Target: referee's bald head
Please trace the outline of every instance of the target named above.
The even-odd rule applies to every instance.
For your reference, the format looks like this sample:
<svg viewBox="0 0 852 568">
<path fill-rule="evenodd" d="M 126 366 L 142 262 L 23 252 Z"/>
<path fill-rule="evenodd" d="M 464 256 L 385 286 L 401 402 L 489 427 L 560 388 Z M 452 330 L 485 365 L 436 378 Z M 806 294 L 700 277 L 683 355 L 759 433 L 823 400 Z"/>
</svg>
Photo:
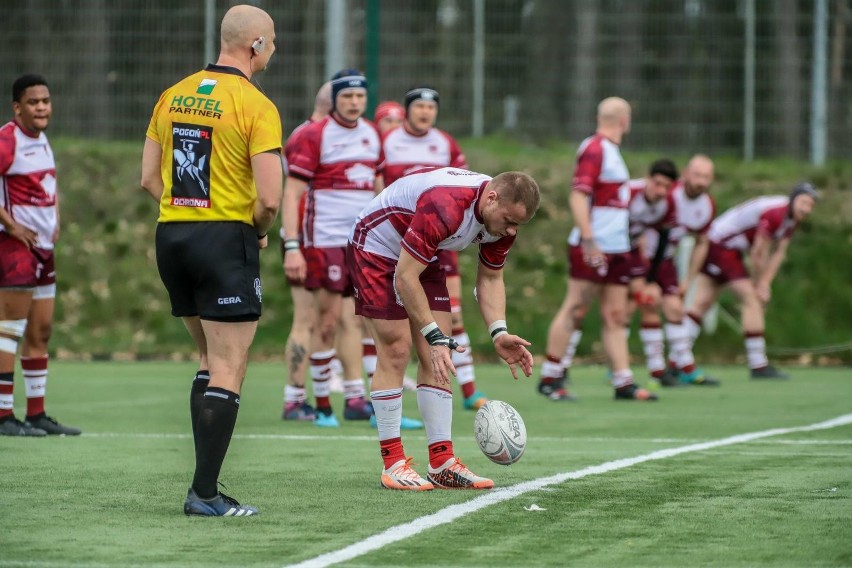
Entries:
<svg viewBox="0 0 852 568">
<path fill-rule="evenodd" d="M 250 5 L 238 5 L 229 9 L 223 18 L 221 25 L 221 47 L 223 52 L 230 53 L 239 49 L 244 49 L 252 45 L 255 40 L 261 37 L 266 37 L 270 40 L 274 27 L 274 23 L 268 13 L 261 9 Z"/>
</svg>

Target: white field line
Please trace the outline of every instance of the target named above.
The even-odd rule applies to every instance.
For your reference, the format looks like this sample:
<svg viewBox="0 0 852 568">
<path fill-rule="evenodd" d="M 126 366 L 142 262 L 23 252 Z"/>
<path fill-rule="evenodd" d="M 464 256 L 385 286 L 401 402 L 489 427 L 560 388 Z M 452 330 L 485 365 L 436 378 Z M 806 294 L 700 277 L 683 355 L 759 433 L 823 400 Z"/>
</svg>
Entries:
<svg viewBox="0 0 852 568">
<path fill-rule="evenodd" d="M 852 423 L 852 413 L 829 420 L 805 426 L 773 429 L 731 436 L 726 438 L 657 451 L 635 457 L 616 460 L 570 472 L 540 478 L 485 493 L 466 502 L 446 507 L 434 513 L 391 528 L 346 547 L 287 567 L 292 568 L 321 568 L 348 561 L 438 526 L 445 524 L 482 509 L 548 486 L 630 467 L 641 463 L 669 458 L 683 454 L 738 444 L 769 437 L 793 433 L 829 429 Z"/>
<path fill-rule="evenodd" d="M 361 435 L 263 434 L 233 434 L 232 439 L 261 440 L 307 441 L 321 441 L 325 440 L 338 441 L 354 441 L 377 442 L 376 435 Z M 621 442 L 644 443 L 700 443 L 708 440 L 684 438 L 638 438 L 616 437 L 558 437 L 536 436 L 532 439 L 536 442 Z M 85 432 L 82 438 L 140 438 L 163 439 L 189 439 L 193 436 L 188 433 L 90 432 Z M 766 440 L 754 441 L 757 445 L 852 445 L 852 440 L 848 439 L 829 440 L 825 439 L 793 439 L 789 440 Z M 405 434 L 407 440 L 425 440 L 425 434 Z M 474 442 L 474 437 L 454 436 L 455 441 Z"/>
</svg>

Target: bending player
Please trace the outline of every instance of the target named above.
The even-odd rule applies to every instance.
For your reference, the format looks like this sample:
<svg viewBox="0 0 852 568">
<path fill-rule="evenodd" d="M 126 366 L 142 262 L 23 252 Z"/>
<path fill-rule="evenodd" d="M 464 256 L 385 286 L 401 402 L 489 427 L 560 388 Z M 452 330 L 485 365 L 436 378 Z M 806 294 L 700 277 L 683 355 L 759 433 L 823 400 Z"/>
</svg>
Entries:
<svg viewBox="0 0 852 568">
<path fill-rule="evenodd" d="M 489 489 L 494 481 L 475 475 L 455 455 L 451 438 L 452 400 L 450 377 L 454 372 L 450 351 L 461 349 L 447 333 L 451 324 L 449 299 L 443 271 L 433 262 L 439 250 L 460 250 L 477 241 L 480 247 L 477 283 L 479 308 L 491 334 L 497 354 L 507 363 L 516 378 L 516 364 L 529 377 L 534 362 L 524 339 L 508 333 L 505 317 L 504 263 L 520 225 L 527 223 L 538 208 L 540 197 L 537 183 L 525 173 L 509 172 L 492 177 L 456 168 L 426 169 L 400 179 L 373 200 L 359 215 L 347 251 L 347 259 L 354 282 L 356 307 L 376 341 L 379 359 L 371 393 L 377 419 L 381 454 L 384 464 L 380 484 L 389 489 L 424 491 L 436 488 Z M 417 400 L 426 428 L 430 453 L 427 480 L 411 468 L 411 458 L 406 458 L 400 435 L 402 380 L 413 343 L 419 356 Z"/>
<path fill-rule="evenodd" d="M 456 140 L 449 134 L 435 127 L 439 109 L 439 93 L 428 85 L 411 88 L 405 95 L 405 117 L 401 127 L 389 131 L 383 137 L 383 148 L 385 159 L 382 167 L 385 186 L 389 185 L 404 176 L 428 166 L 447 166 L 468 170 L 466 159 Z M 462 314 L 461 293 L 462 285 L 457 251 L 442 250 L 437 253 L 437 262 L 446 274 L 446 282 L 450 297 L 452 321 L 452 337 L 465 351 L 452 351 L 453 363 L 457 371 L 456 378 L 463 395 L 463 408 L 475 411 L 487 402 L 487 397 L 476 388 L 475 375 L 470 339 L 465 329 Z"/>
<path fill-rule="evenodd" d="M 752 379 L 785 379 L 789 376 L 769 364 L 766 352 L 764 311 L 771 298 L 771 287 L 777 272 L 784 260 L 790 240 L 798 224 L 810 215 L 818 198 L 818 192 L 812 184 L 804 182 L 795 186 L 788 196 L 778 195 L 752 199 L 730 209 L 713 221 L 709 231 L 709 252 L 696 281 L 696 290 L 688 309 L 690 332 L 689 354 L 692 355 L 691 344 L 698 337 L 703 316 L 716 301 L 722 288 L 727 287 L 733 291 L 740 304 L 747 359 Z M 745 265 L 742 258 L 747 251 L 751 262 L 751 275 Z"/>
</svg>

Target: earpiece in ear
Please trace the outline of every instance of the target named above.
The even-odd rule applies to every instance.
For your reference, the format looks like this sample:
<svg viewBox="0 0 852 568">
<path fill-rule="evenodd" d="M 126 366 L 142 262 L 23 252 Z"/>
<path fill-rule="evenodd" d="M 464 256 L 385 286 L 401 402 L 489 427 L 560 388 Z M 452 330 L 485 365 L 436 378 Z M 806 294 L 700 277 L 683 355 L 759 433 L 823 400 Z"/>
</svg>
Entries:
<svg viewBox="0 0 852 568">
<path fill-rule="evenodd" d="M 259 54 L 263 52 L 265 46 L 264 42 L 264 38 L 265 37 L 261 36 L 252 43 L 251 47 L 255 52 Z"/>
</svg>

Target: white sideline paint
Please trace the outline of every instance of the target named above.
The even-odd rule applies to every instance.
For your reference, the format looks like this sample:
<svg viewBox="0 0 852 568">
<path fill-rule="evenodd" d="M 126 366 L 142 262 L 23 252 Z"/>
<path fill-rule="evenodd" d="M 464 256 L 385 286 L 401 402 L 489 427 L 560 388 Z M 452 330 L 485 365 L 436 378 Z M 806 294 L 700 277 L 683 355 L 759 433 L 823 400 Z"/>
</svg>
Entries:
<svg viewBox="0 0 852 568">
<path fill-rule="evenodd" d="M 321 555 L 294 565 L 289 565 L 284 568 L 321 568 L 348 561 L 391 544 L 411 537 L 434 527 L 449 523 L 466 515 L 524 494 L 567 481 L 605 473 L 630 467 L 641 463 L 669 458 L 683 454 L 748 442 L 759 439 L 792 433 L 829 429 L 852 423 L 852 413 L 829 420 L 805 426 L 774 429 L 737 435 L 717 440 L 660 450 L 648 454 L 608 462 L 574 471 L 541 478 L 485 493 L 464 503 L 449 506 L 437 512 L 391 528 L 339 550 Z"/>
<path fill-rule="evenodd" d="M 233 434 L 232 439 L 302 441 L 321 441 L 325 440 L 338 441 L 354 441 L 377 442 L 376 435 L 340 435 L 256 434 Z M 645 438 L 611 437 L 559 437 L 535 436 L 535 442 L 625 442 L 658 444 L 663 443 L 699 443 L 707 440 L 683 438 Z M 95 432 L 94 432 L 88 432 L 83 433 L 83 438 L 140 438 L 163 439 L 189 439 L 193 436 L 188 433 Z M 761 445 L 852 445 L 852 439 L 827 440 L 823 439 L 793 439 L 789 440 L 766 440 L 754 442 Z M 457 441 L 474 442 L 476 438 L 463 436 L 454 436 L 453 439 Z M 406 434 L 406 440 L 425 440 L 426 436 Z"/>
</svg>

